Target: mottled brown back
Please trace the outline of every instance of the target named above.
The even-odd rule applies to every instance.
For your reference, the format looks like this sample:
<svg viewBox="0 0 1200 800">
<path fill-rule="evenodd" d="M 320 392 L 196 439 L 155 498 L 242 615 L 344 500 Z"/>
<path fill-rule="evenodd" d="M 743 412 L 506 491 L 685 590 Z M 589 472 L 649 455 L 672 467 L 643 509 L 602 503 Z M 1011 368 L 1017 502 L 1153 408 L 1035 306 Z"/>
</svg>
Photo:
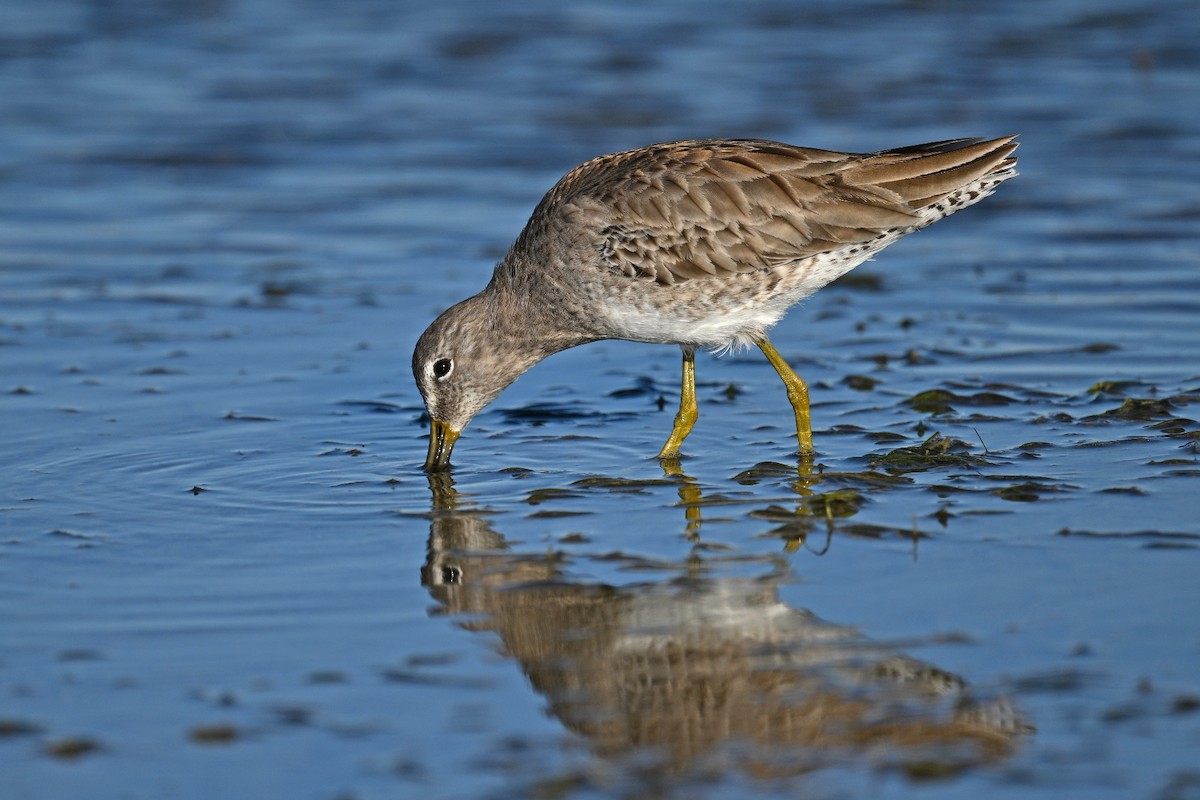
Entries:
<svg viewBox="0 0 1200 800">
<path fill-rule="evenodd" d="M 881 239 L 893 231 L 917 228 L 976 201 L 971 187 L 992 176 L 991 187 L 1012 175 L 1014 136 L 991 140 L 957 139 L 868 154 L 851 154 L 798 147 L 766 140 L 699 140 L 662 144 L 595 158 L 567 174 L 543 199 L 516 247 L 546 227 L 589 232 L 601 263 L 630 277 L 643 276 L 668 284 L 699 277 L 761 270 Z"/>
</svg>

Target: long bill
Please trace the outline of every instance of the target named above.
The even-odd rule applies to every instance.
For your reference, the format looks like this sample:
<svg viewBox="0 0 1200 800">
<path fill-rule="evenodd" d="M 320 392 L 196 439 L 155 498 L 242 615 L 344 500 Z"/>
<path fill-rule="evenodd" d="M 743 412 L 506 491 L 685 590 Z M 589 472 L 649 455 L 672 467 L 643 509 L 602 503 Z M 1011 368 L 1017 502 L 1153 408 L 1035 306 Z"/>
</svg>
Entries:
<svg viewBox="0 0 1200 800">
<path fill-rule="evenodd" d="M 431 427 L 427 457 L 424 468 L 428 473 L 448 469 L 451 452 L 461 432 L 450 427 L 448 423 L 431 417 Z"/>
</svg>

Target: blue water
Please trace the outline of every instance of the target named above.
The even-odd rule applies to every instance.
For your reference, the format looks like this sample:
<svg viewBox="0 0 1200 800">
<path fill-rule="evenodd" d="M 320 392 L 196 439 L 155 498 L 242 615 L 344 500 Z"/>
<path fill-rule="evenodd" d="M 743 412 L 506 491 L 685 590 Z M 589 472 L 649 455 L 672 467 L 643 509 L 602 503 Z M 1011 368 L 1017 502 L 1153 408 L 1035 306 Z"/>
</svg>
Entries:
<svg viewBox="0 0 1200 800">
<path fill-rule="evenodd" d="M 0 797 L 272 797 L 1194 797 L 1200 789 L 1197 476 L 1200 316 L 1200 22 L 1189 2 L 759 2 L 716 7 L 669 3 L 316 3 L 299 1 L 16 3 L 0 8 L 0 587 Z M 679 386 L 677 350 L 606 341 L 555 356 L 523 377 L 463 433 L 451 479 L 430 481 L 420 469 L 427 432 L 408 364 L 414 339 L 440 310 L 480 288 L 542 194 L 565 170 L 596 154 L 679 137 L 756 136 L 839 150 L 869 150 L 955 136 L 1021 134 L 1020 175 L 982 204 L 901 243 L 792 311 L 772 340 L 811 385 L 818 467 L 797 464 L 783 387 L 758 353 L 697 358 L 701 416 L 676 474 L 652 458 L 668 433 Z M 901 467 L 887 455 L 937 435 L 954 440 L 945 460 Z M 951 393 L 938 408 L 910 399 L 933 389 Z"/>
</svg>

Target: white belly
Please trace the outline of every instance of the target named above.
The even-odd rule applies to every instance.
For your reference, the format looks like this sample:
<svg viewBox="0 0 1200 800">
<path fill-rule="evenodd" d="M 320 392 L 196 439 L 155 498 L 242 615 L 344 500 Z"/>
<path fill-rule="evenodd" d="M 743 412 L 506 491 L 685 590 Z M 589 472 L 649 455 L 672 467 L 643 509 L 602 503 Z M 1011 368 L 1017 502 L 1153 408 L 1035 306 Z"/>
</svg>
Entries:
<svg viewBox="0 0 1200 800">
<path fill-rule="evenodd" d="M 671 343 L 721 350 L 750 346 L 783 317 L 792 306 L 870 257 L 872 252 L 864 252 L 851 257 L 835 254 L 824 254 L 800 264 L 781 266 L 769 272 L 729 274 L 708 279 L 692 279 L 667 286 L 636 281 L 618 295 L 609 294 L 603 305 L 611 337 L 650 343 Z"/>
</svg>

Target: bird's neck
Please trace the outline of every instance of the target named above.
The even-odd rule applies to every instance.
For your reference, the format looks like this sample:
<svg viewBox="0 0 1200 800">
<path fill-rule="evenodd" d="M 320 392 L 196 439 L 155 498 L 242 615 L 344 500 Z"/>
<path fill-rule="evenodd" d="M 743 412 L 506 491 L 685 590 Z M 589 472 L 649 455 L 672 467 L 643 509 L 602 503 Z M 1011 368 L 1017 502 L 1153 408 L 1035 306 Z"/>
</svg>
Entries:
<svg viewBox="0 0 1200 800">
<path fill-rule="evenodd" d="M 537 280 L 538 271 L 529 266 L 510 263 L 514 256 L 511 252 L 506 260 L 497 266 L 491 281 L 478 297 L 486 304 L 493 327 L 515 341 L 525 342 L 539 360 L 561 351 L 596 339 L 579 330 L 567 312 L 568 308 L 554 284 Z"/>
</svg>

